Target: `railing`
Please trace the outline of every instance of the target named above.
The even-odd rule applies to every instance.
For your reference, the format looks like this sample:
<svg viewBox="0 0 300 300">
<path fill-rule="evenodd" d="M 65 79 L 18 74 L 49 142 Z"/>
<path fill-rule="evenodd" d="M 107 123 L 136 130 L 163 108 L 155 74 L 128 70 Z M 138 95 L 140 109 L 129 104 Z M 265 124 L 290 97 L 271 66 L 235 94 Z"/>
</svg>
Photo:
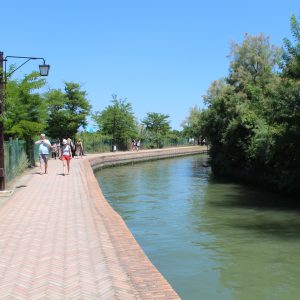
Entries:
<svg viewBox="0 0 300 300">
<path fill-rule="evenodd" d="M 104 137 L 96 134 L 89 135 L 83 135 L 79 136 L 82 141 L 85 153 L 93 153 L 110 152 L 113 146 L 113 142 L 111 138 Z M 160 141 L 159 146 L 161 148 L 174 147 L 190 145 L 185 137 L 177 140 L 165 138 Z M 142 139 L 141 142 L 141 149 L 154 149 L 158 147 L 157 143 L 149 139 Z M 129 151 L 131 148 L 131 140 L 128 140 L 127 145 Z"/>
<path fill-rule="evenodd" d="M 8 182 L 10 181 L 18 175 L 22 173 L 28 166 L 28 162 L 25 150 L 25 143 L 24 141 L 16 140 L 11 140 L 9 141 L 5 141 L 4 144 L 4 154 L 5 162 L 4 160 L 5 168 L 5 173 L 6 181 Z"/>
<path fill-rule="evenodd" d="M 177 139 L 163 138 L 159 143 L 152 141 L 154 140 L 147 139 L 143 140 L 141 144 L 141 148 L 146 149 L 150 149 L 165 148 L 172 147 L 185 146 L 189 145 L 188 141 L 189 140 L 185 138 Z"/>
<path fill-rule="evenodd" d="M 89 136 L 81 137 L 83 145 L 84 151 L 84 153 L 96 153 L 107 152 L 111 151 L 112 147 L 112 141 L 111 139 L 95 135 L 93 135 Z"/>
</svg>

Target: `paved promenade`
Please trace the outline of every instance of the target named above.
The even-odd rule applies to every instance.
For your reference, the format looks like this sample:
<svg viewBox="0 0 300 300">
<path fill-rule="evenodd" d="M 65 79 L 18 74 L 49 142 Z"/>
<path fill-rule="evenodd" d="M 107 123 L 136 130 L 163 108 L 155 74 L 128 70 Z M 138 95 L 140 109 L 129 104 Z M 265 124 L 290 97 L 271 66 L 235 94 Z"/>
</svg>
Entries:
<svg viewBox="0 0 300 300">
<path fill-rule="evenodd" d="M 177 294 L 149 260 L 135 240 L 120 216 L 111 208 L 103 196 L 94 175 L 91 166 L 97 167 L 100 162 L 117 160 L 132 153 L 122 153 L 118 152 L 87 156 L 83 159 L 72 159 L 71 164 L 71 175 L 62 177 L 62 164 L 60 160 L 49 160 L 49 174 L 39 175 L 39 169 L 35 169 L 21 179 L 21 184 L 0 208 L 0 299 L 144 299 L 179 299 Z M 148 156 L 154 151 L 141 151 L 133 155 Z"/>
</svg>

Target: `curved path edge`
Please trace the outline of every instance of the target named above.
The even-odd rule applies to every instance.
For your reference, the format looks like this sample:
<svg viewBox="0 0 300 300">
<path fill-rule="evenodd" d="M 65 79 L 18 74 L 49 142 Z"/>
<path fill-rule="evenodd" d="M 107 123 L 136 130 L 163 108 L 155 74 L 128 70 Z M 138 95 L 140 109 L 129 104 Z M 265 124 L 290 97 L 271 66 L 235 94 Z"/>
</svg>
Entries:
<svg viewBox="0 0 300 300">
<path fill-rule="evenodd" d="M 98 211 L 105 219 L 106 226 L 121 266 L 128 275 L 139 295 L 143 299 L 179 299 L 179 297 L 167 281 L 151 262 L 135 239 L 120 215 L 111 207 L 105 198 L 94 175 L 93 171 L 106 167 L 117 165 L 153 160 L 182 156 L 199 154 L 203 153 L 207 153 L 206 147 L 200 147 L 195 146 L 191 147 L 187 147 L 147 150 L 136 152 L 123 152 L 109 153 L 105 155 L 96 155 L 85 162 L 85 172 L 88 178 L 89 190 L 92 194 L 91 198 L 100 200 L 95 202 L 95 207 L 97 207 Z"/>
</svg>

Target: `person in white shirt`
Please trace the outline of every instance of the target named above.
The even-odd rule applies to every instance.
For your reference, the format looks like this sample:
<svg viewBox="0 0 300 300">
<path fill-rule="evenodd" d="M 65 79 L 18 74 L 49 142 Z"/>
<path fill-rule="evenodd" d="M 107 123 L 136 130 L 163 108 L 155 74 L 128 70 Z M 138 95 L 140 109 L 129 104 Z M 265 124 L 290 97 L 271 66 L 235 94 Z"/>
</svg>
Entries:
<svg viewBox="0 0 300 300">
<path fill-rule="evenodd" d="M 35 144 L 39 144 L 39 153 L 40 169 L 40 173 L 42 176 L 43 172 L 43 164 L 44 166 L 44 173 L 47 174 L 48 170 L 48 163 L 49 151 L 51 148 L 51 144 L 49 140 L 47 138 L 46 140 L 45 134 L 42 133 L 40 136 L 40 140 L 36 141 Z"/>
<path fill-rule="evenodd" d="M 141 144 L 140 140 L 139 139 L 136 143 L 136 150 L 139 151 Z"/>
</svg>

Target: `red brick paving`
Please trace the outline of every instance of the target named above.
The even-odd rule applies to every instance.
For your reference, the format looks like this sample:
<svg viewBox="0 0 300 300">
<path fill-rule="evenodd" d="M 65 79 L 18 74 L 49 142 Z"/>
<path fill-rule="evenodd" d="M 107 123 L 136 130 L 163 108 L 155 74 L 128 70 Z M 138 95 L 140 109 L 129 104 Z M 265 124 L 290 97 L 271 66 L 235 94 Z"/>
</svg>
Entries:
<svg viewBox="0 0 300 300">
<path fill-rule="evenodd" d="M 49 173 L 44 175 L 34 174 L 30 177 L 26 187 L 19 189 L 0 209 L 0 299 L 143 299 L 180 299 L 177 294 L 149 260 L 135 240 L 122 219 L 109 205 L 103 196 L 87 159 L 72 159 L 71 164 L 71 175 L 62 177 L 62 166 L 60 160 L 49 160 Z M 90 156 L 92 166 L 106 159 L 121 158 L 120 152 Z M 147 151 L 140 151 L 137 155 L 149 155 Z M 126 152 L 125 156 L 134 154 Z"/>
</svg>

